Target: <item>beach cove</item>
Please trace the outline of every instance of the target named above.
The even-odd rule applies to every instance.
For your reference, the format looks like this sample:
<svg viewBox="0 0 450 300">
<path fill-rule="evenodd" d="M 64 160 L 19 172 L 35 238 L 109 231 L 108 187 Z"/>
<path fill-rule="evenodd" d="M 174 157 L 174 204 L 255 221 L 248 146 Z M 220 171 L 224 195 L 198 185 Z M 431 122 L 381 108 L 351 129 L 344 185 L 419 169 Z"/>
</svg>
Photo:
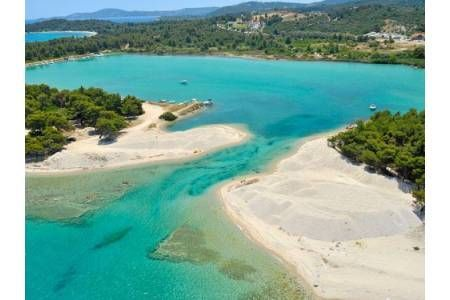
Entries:
<svg viewBox="0 0 450 300">
<path fill-rule="evenodd" d="M 334 129 L 371 114 L 367 106 L 375 101 L 379 109 L 405 111 L 412 107 L 424 108 L 424 71 L 407 67 L 342 63 L 267 61 L 209 57 L 160 57 L 140 55 L 118 55 L 82 61 L 71 61 L 26 69 L 26 83 L 44 83 L 60 88 L 76 88 L 80 86 L 95 86 L 124 95 L 133 94 L 145 99 L 173 99 L 179 102 L 194 98 L 214 100 L 214 107 L 177 123 L 167 129 L 174 132 L 212 124 L 243 124 L 253 136 L 243 144 L 219 150 L 191 161 L 90 172 L 85 174 L 54 176 L 27 175 L 27 202 L 33 202 L 33 207 L 27 211 L 27 291 L 37 298 L 62 299 L 102 297 L 117 299 L 131 295 L 136 299 L 179 298 L 196 299 L 201 295 L 210 299 L 228 298 L 232 299 L 249 298 L 280 286 L 285 292 L 276 294 L 282 299 L 296 299 L 309 293 L 298 286 L 294 275 L 279 262 L 244 236 L 234 224 L 230 223 L 214 190 L 225 180 L 263 173 L 280 158 L 296 149 L 299 138 Z M 194 237 L 203 247 L 175 249 L 167 246 L 183 237 Z M 76 211 L 84 206 L 93 206 L 91 212 L 80 217 L 58 218 L 66 210 Z M 187 80 L 189 85 L 179 85 L 180 80 Z"/>
</svg>

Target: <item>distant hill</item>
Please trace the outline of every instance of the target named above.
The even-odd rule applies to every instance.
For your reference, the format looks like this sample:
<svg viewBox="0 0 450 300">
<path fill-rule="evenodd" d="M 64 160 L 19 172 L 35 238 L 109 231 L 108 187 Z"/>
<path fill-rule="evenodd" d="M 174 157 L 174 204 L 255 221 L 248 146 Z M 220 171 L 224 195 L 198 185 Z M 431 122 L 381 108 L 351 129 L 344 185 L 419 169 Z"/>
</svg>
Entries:
<svg viewBox="0 0 450 300">
<path fill-rule="evenodd" d="M 176 10 L 152 11 L 130 11 L 112 8 L 107 8 L 93 12 L 81 13 L 76 13 L 66 16 L 43 19 L 27 20 L 26 23 L 33 23 L 50 19 L 81 20 L 89 20 L 93 19 L 106 20 L 124 19 L 132 21 L 134 19 L 139 20 L 164 18 L 168 19 L 173 18 L 204 17 L 213 17 L 227 15 L 233 15 L 245 13 L 270 11 L 275 10 L 318 11 L 349 6 L 377 5 L 414 7 L 424 7 L 425 0 L 325 0 L 311 3 L 275 2 L 266 2 L 252 1 L 224 7 L 213 7 L 187 8 Z"/>
<path fill-rule="evenodd" d="M 357 1 L 353 1 L 360 5 L 375 5 L 396 6 L 412 7 L 416 6 L 423 7 L 425 4 L 425 0 L 361 0 Z"/>
<path fill-rule="evenodd" d="M 204 7 L 202 8 L 186 8 L 177 10 L 167 11 L 129 11 L 118 9 L 111 9 L 113 8 L 103 9 L 95 12 L 87 13 L 75 13 L 62 18 L 69 20 L 101 19 L 120 18 L 145 17 L 170 17 L 193 16 L 203 16 L 208 14 L 218 9 L 217 7 Z"/>
<path fill-rule="evenodd" d="M 302 3 L 280 2 L 264 2 L 252 1 L 250 2 L 245 2 L 240 4 L 222 7 L 210 13 L 211 16 L 231 15 L 235 14 L 253 12 L 258 11 L 258 12 L 274 10 L 287 9 L 297 9 L 302 8 L 307 5 Z"/>
<path fill-rule="evenodd" d="M 341 4 L 345 3 L 359 1 L 357 0 L 323 0 L 325 1 L 320 1 L 311 3 L 308 5 L 312 6 L 320 4 L 321 5 L 332 5 Z"/>
<path fill-rule="evenodd" d="M 325 0 L 309 3 L 278 2 L 264 2 L 254 1 L 246 2 L 235 5 L 227 6 L 219 8 L 209 13 L 209 16 L 233 15 L 254 12 L 261 12 L 275 10 L 303 10 L 307 11 L 316 10 L 321 10 L 329 8 L 352 5 L 356 6 L 371 5 L 400 6 L 410 7 L 411 6 L 424 6 L 425 0 Z"/>
<path fill-rule="evenodd" d="M 78 13 L 74 13 L 66 16 L 62 16 L 47 18 L 32 19 L 26 20 L 26 24 L 30 24 L 54 19 L 75 20 L 91 20 L 95 19 L 100 20 L 113 20 L 118 19 L 129 20 L 131 23 L 135 17 L 136 21 L 143 20 L 149 20 L 161 18 L 193 17 L 200 17 L 205 16 L 218 9 L 218 7 L 202 7 L 200 8 L 185 8 L 177 10 L 155 11 L 129 11 L 120 9 L 110 8 L 102 9 L 94 12 Z"/>
<path fill-rule="evenodd" d="M 309 4 L 309 6 L 316 7 L 332 7 L 337 6 L 335 7 L 344 6 L 356 6 L 379 5 L 386 6 L 409 7 L 423 7 L 425 3 L 425 0 L 327 0 L 320 2 L 316 2 Z"/>
</svg>

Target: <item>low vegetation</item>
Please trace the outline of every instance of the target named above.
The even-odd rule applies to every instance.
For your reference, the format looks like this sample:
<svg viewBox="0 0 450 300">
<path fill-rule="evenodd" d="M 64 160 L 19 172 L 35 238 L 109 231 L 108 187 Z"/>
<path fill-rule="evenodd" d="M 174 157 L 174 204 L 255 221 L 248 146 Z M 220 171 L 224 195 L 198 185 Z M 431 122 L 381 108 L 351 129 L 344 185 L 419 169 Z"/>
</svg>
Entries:
<svg viewBox="0 0 450 300">
<path fill-rule="evenodd" d="M 99 88 L 82 88 L 71 90 L 59 90 L 42 84 L 40 85 L 26 85 L 25 102 L 25 126 L 29 131 L 25 139 L 26 160 L 41 160 L 63 149 L 64 145 L 70 141 L 68 135 L 74 128 L 94 127 L 100 138 L 107 139 L 114 138 L 120 130 L 127 126 L 127 119 L 143 114 L 142 101 L 134 96 L 127 96 L 122 99 L 119 94 L 110 94 Z"/>
<path fill-rule="evenodd" d="M 379 171 L 395 174 L 401 178 L 410 181 L 414 186 L 414 190 L 413 194 L 419 207 L 425 207 L 425 111 L 419 112 L 413 109 L 403 115 L 399 113 L 393 114 L 388 111 L 379 112 L 373 115 L 367 122 L 357 121 L 357 127 L 340 133 L 330 138 L 329 141 L 332 145 L 341 151 L 343 155 L 356 162 L 364 163 L 374 168 Z"/>
<path fill-rule="evenodd" d="M 177 119 L 177 116 L 171 112 L 167 111 L 169 112 L 165 112 L 159 116 L 159 120 L 160 119 L 167 121 L 173 121 Z"/>
</svg>

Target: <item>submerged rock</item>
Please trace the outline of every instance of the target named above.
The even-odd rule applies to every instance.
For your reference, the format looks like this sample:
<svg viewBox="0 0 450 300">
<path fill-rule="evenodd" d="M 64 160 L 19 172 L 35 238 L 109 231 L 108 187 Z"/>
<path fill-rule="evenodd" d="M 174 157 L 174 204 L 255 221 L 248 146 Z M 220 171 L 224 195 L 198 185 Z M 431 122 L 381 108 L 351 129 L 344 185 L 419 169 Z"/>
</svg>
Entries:
<svg viewBox="0 0 450 300">
<path fill-rule="evenodd" d="M 249 276 L 257 271 L 256 270 L 256 269 L 250 265 L 247 264 L 243 261 L 236 259 L 229 259 L 220 264 L 219 268 L 219 272 L 234 280 L 249 280 Z"/>
<path fill-rule="evenodd" d="M 304 290 L 296 280 L 292 277 L 288 275 L 284 274 L 280 274 L 272 279 L 266 282 L 259 288 L 253 291 L 248 292 L 243 294 L 238 300 L 270 300 L 274 299 L 281 300 L 304 300 L 315 299 L 310 292 Z"/>
<path fill-rule="evenodd" d="M 150 259 L 164 260 L 176 263 L 187 262 L 194 264 L 205 264 L 218 261 L 220 257 L 217 251 L 207 248 L 206 245 L 204 235 L 200 230 L 184 225 L 177 229 L 169 236 L 165 239 L 154 249 L 147 254 Z"/>
</svg>

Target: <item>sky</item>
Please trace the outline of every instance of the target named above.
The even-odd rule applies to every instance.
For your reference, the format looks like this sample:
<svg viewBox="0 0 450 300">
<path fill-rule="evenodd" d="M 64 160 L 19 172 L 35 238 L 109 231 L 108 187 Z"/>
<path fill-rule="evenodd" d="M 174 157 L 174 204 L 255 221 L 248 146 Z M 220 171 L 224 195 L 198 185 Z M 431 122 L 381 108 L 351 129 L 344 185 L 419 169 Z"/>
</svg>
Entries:
<svg viewBox="0 0 450 300">
<path fill-rule="evenodd" d="M 26 0 L 26 19 L 33 19 L 68 15 L 72 13 L 81 12 L 91 12 L 105 8 L 118 8 L 128 10 L 170 10 L 194 7 L 221 6 L 232 5 L 248 1 L 250 0 Z M 301 3 L 314 2 L 314 0 L 286 0 L 283 2 L 299 2 Z"/>
</svg>

